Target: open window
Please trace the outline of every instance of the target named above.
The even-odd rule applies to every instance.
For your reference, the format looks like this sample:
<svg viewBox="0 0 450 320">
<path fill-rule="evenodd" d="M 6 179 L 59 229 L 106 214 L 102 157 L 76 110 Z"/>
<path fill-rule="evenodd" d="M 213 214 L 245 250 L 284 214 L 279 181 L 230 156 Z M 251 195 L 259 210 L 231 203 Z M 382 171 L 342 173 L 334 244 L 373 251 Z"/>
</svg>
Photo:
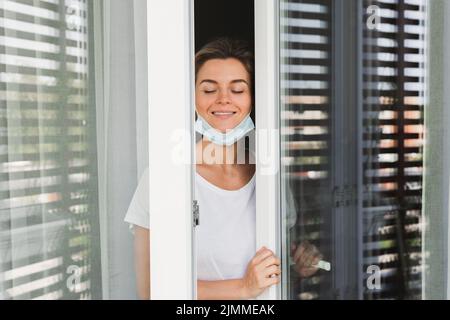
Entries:
<svg viewBox="0 0 450 320">
<path fill-rule="evenodd" d="M 196 240 L 195 147 L 194 55 L 207 41 L 223 36 L 246 40 L 255 52 L 256 247 L 267 246 L 282 258 L 282 282 L 260 295 L 261 299 L 446 299 L 450 298 L 449 227 L 449 183 L 450 65 L 450 3 L 446 0 L 151 0 L 85 0 L 29 1 L 5 0 L 0 2 L 0 283 L 0 299 L 136 299 L 133 235 L 123 220 L 142 177 L 148 172 L 148 189 L 143 193 L 149 204 L 151 293 L 152 299 L 196 299 Z M 322 254 L 322 267 L 310 274 L 299 271 L 294 252 L 306 241 L 314 245 Z"/>
</svg>

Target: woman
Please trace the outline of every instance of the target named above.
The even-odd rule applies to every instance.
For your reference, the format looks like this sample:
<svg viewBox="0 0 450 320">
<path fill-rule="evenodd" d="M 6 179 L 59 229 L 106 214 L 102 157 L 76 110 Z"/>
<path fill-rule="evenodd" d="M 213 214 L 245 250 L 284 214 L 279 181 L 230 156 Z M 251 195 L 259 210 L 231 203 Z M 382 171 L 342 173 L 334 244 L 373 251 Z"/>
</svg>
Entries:
<svg viewBox="0 0 450 320">
<path fill-rule="evenodd" d="M 196 81 L 195 85 L 197 121 L 195 129 L 202 136 L 196 145 L 197 162 L 196 187 L 196 197 L 199 203 L 201 215 L 201 223 L 197 232 L 197 249 L 198 299 L 247 299 L 256 298 L 266 289 L 280 282 L 281 266 L 280 260 L 270 249 L 262 247 L 256 252 L 255 235 L 255 166 L 250 153 L 245 149 L 245 157 L 239 156 L 240 146 L 244 137 L 253 131 L 254 125 L 251 116 L 254 104 L 253 55 L 244 42 L 230 39 L 219 39 L 208 44 L 196 54 Z M 150 297 L 149 282 L 149 245 L 148 198 L 146 203 L 148 188 L 148 171 L 141 180 L 125 220 L 135 226 L 135 249 L 137 281 L 139 297 L 146 300 Z M 316 248 L 308 243 L 304 243 L 292 252 L 299 274 L 303 276 L 310 276 L 318 270 L 314 267 L 321 258 Z"/>
</svg>

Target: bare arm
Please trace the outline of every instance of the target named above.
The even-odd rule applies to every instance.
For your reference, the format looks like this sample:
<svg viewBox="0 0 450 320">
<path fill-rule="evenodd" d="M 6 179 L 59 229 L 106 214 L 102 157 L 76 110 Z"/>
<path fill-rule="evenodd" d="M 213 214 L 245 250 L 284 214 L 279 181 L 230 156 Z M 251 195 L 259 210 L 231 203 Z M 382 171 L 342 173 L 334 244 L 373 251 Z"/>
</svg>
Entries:
<svg viewBox="0 0 450 320">
<path fill-rule="evenodd" d="M 144 300 L 149 300 L 151 295 L 150 294 L 150 230 L 137 226 L 135 226 L 134 248 L 135 254 L 135 263 L 136 279 L 137 291 L 139 299 Z"/>
</svg>

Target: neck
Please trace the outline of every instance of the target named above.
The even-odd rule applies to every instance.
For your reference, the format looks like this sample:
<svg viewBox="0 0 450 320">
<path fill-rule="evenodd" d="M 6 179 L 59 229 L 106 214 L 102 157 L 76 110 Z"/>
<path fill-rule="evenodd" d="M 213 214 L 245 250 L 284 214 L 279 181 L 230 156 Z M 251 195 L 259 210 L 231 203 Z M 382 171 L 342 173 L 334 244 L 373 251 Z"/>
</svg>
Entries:
<svg viewBox="0 0 450 320">
<path fill-rule="evenodd" d="M 228 169 L 232 166 L 244 165 L 249 163 L 248 158 L 247 152 L 245 149 L 245 144 L 239 142 L 229 146 L 223 146 L 214 144 L 210 141 L 204 138 L 197 143 L 196 153 L 197 157 L 197 164 L 213 165 L 222 167 L 224 170 Z"/>
</svg>

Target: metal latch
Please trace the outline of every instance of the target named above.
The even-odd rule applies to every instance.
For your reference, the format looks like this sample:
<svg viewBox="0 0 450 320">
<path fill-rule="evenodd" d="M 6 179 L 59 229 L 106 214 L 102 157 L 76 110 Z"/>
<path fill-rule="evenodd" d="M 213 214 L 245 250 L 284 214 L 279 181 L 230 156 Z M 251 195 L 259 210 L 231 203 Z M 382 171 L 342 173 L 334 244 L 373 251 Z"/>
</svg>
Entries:
<svg viewBox="0 0 450 320">
<path fill-rule="evenodd" d="M 199 201 L 195 200 L 193 202 L 193 219 L 194 227 L 199 226 L 200 219 L 200 215 L 198 202 Z"/>
</svg>

